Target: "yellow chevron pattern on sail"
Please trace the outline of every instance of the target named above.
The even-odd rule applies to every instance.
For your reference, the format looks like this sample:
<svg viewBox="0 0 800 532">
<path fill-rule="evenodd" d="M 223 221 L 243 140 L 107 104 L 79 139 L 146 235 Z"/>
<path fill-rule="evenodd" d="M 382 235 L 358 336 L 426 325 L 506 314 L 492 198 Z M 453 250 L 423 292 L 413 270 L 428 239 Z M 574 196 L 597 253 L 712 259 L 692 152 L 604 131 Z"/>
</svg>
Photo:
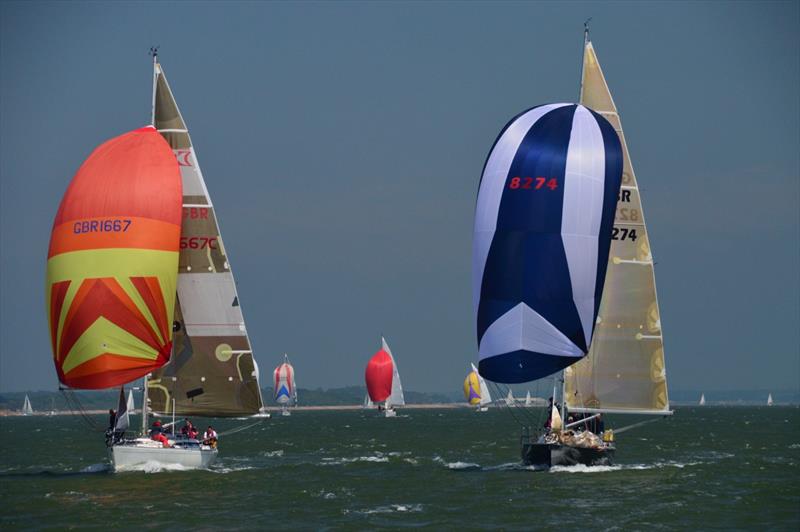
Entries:
<svg viewBox="0 0 800 532">
<path fill-rule="evenodd" d="M 178 253 L 154 250 L 128 249 L 103 249 L 71 252 L 52 257 L 47 264 L 47 292 L 46 303 L 48 315 L 51 315 L 51 286 L 55 283 L 68 280 L 75 281 L 71 283 L 64 298 L 63 308 L 70 308 L 81 281 L 90 277 L 95 278 L 114 277 L 128 296 L 134 301 L 139 310 L 164 343 L 172 339 L 172 331 L 169 329 L 167 338 L 163 338 L 155 320 L 130 278 L 142 276 L 155 270 L 169 272 L 157 276 L 164 296 L 163 301 L 168 314 L 173 316 L 175 299 L 167 294 L 174 294 L 176 290 L 175 276 L 170 272 L 177 271 Z M 58 331 L 62 330 L 66 312 L 61 312 L 57 326 Z"/>
<path fill-rule="evenodd" d="M 47 261 L 46 308 L 51 321 L 53 349 L 60 378 L 71 381 L 81 387 L 104 387 L 104 383 L 96 383 L 97 373 L 118 372 L 123 377 L 163 363 L 170 356 L 172 337 L 171 317 L 174 311 L 178 260 L 178 251 L 130 249 L 99 249 L 74 251 L 53 256 Z M 60 294 L 55 302 L 53 294 Z"/>
</svg>

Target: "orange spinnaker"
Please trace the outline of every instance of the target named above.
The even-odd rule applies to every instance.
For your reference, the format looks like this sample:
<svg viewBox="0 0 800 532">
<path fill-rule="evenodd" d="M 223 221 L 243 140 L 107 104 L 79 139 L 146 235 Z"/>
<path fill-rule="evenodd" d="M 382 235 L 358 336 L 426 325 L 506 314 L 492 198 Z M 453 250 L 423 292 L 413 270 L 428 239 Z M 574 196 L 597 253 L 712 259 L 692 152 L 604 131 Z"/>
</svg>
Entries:
<svg viewBox="0 0 800 532">
<path fill-rule="evenodd" d="M 172 351 L 172 327 L 177 277 L 182 205 L 182 187 L 179 166 L 169 145 L 153 127 L 144 127 L 109 140 L 97 148 L 78 170 L 64 195 L 54 222 L 48 254 L 46 298 L 55 366 L 61 383 L 74 388 L 99 389 L 121 385 L 141 377 L 166 363 Z"/>
</svg>

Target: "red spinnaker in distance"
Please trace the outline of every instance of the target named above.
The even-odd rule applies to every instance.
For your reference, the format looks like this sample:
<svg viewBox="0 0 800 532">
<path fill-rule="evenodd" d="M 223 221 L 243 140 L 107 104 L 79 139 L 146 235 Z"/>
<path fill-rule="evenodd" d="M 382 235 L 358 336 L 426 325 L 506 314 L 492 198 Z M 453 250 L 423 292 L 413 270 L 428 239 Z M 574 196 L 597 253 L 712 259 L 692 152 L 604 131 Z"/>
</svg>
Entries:
<svg viewBox="0 0 800 532">
<path fill-rule="evenodd" d="M 369 361 L 365 373 L 365 377 L 368 393 L 373 402 L 381 402 L 386 400 L 391 394 L 392 389 L 393 367 L 392 359 L 388 353 L 381 348 Z"/>
</svg>

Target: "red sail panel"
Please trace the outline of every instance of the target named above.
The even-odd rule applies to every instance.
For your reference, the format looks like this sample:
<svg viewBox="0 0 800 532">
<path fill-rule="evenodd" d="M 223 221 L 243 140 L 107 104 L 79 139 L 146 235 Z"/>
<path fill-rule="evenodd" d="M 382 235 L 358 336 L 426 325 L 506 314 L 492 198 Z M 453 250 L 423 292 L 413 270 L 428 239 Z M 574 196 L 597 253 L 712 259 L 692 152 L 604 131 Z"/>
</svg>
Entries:
<svg viewBox="0 0 800 532">
<path fill-rule="evenodd" d="M 98 389 L 118 386 L 136 379 L 164 365 L 169 359 L 172 348 L 172 326 L 176 289 L 182 206 L 182 183 L 178 164 L 168 144 L 153 127 L 144 127 L 109 140 L 97 148 L 79 169 L 66 191 L 55 218 L 48 255 L 46 296 L 55 366 L 61 382 L 73 388 Z"/>
<path fill-rule="evenodd" d="M 392 389 L 393 367 L 392 359 L 387 352 L 381 349 L 370 359 L 366 368 L 365 377 L 368 393 L 372 402 L 381 402 L 386 400 L 391 394 Z"/>
</svg>

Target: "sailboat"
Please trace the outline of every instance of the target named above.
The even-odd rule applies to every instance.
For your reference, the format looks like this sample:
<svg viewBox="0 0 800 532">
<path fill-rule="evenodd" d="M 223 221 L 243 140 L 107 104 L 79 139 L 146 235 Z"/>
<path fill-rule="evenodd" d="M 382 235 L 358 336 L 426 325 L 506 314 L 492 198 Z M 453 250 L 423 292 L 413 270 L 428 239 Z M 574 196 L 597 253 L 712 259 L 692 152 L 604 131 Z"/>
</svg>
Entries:
<svg viewBox="0 0 800 532">
<path fill-rule="evenodd" d="M 405 405 L 404 396 L 397 365 L 386 341 L 382 336 L 381 340 L 382 346 L 369 361 L 365 371 L 365 378 L 369 399 L 375 403 L 384 403 L 377 408 L 384 412 L 385 417 L 396 417 L 395 406 Z"/>
<path fill-rule="evenodd" d="M 768 396 L 767 402 L 767 406 L 773 406 L 773 399 L 771 393 Z"/>
<path fill-rule="evenodd" d="M 365 396 L 362 408 L 366 409 L 370 409 L 374 408 L 374 405 L 369 395 L 369 393 L 366 393 Z"/>
<path fill-rule="evenodd" d="M 477 412 L 484 412 L 488 411 L 488 405 L 492 401 L 490 393 L 485 381 L 480 375 L 474 364 L 471 364 L 471 371 L 464 380 L 464 393 L 468 403 L 472 406 L 475 406 Z"/>
<path fill-rule="evenodd" d="M 24 398 L 24 400 L 22 410 L 22 415 L 26 416 L 31 415 L 34 413 L 31 403 L 27 394 L 26 394 Z"/>
<path fill-rule="evenodd" d="M 131 414 L 135 413 L 135 403 L 133 395 L 133 390 L 129 390 L 129 391 L 126 404 L 126 409 L 129 414 Z"/>
<path fill-rule="evenodd" d="M 612 464 L 615 451 L 614 432 L 603 428 L 602 412 L 669 415 L 661 329 L 653 272 L 653 263 L 638 190 L 617 113 L 586 29 L 580 104 L 546 104 L 520 114 L 503 129 L 486 161 L 478 195 L 473 250 L 473 283 L 481 374 L 487 379 L 504 383 L 528 382 L 561 373 L 562 412 L 552 405 L 548 429 L 540 434 L 523 433 L 522 461 L 535 466 Z M 558 397 L 558 378 L 552 396 Z"/>
<path fill-rule="evenodd" d="M 706 400 L 704 394 L 701 394 L 701 397 L 698 404 L 700 405 L 698 406 L 705 406 L 706 404 Z"/>
<path fill-rule="evenodd" d="M 296 405 L 297 401 L 297 392 L 295 380 L 295 373 L 293 367 L 289 362 L 287 353 L 285 354 L 283 363 L 278 366 L 274 371 L 274 395 L 275 401 L 283 407 L 281 412 L 284 417 L 292 415 L 287 407 L 291 405 Z"/>
<path fill-rule="evenodd" d="M 177 415 L 234 416 L 257 413 L 263 408 L 258 381 L 258 370 L 250 347 L 229 262 L 222 243 L 215 214 L 187 130 L 155 53 L 151 124 L 105 142 L 83 163 L 66 191 L 54 222 L 48 257 L 46 296 L 54 360 L 59 379 L 65 387 L 77 389 L 103 389 L 121 387 L 116 419 L 106 435 L 113 469 L 117 470 L 150 462 L 193 468 L 210 466 L 218 455 L 216 445 L 174 435 L 174 427 L 167 446 L 148 438 L 148 415 Z M 141 436 L 128 438 L 129 418 L 123 385 L 144 378 Z"/>
<path fill-rule="evenodd" d="M 516 403 L 516 401 L 514 397 L 511 389 L 509 389 L 507 395 L 505 399 L 506 405 L 510 406 L 514 406 Z"/>
<path fill-rule="evenodd" d="M 527 407 L 531 407 L 533 404 L 532 399 L 530 393 L 530 391 L 527 391 L 524 406 Z"/>
</svg>

